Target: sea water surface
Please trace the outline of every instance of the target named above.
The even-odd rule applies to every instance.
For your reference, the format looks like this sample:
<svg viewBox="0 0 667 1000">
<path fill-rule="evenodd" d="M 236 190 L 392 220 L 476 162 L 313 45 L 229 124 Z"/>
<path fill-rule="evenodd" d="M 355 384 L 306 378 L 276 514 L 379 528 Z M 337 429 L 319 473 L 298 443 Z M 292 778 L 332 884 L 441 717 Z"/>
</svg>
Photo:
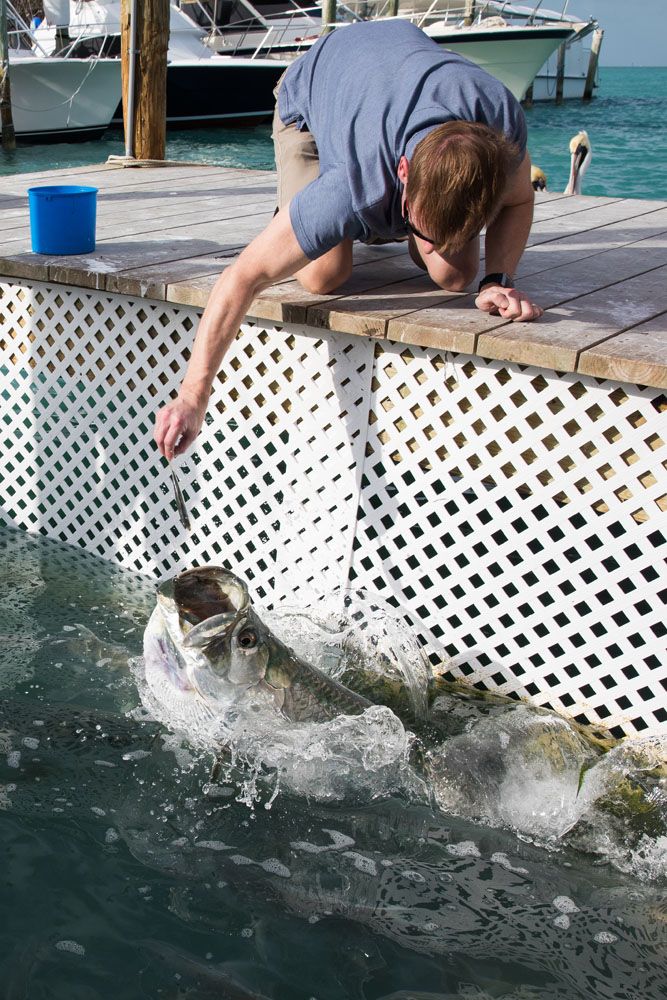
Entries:
<svg viewBox="0 0 667 1000">
<path fill-rule="evenodd" d="M 593 195 L 662 199 L 667 197 L 667 67 L 604 68 L 600 69 L 600 85 L 593 100 L 587 103 L 569 101 L 557 107 L 551 103 L 539 103 L 527 112 L 529 128 L 529 151 L 534 162 L 546 172 L 550 191 L 563 191 L 569 172 L 569 139 L 582 128 L 588 131 L 593 150 L 592 161 L 584 181 L 584 192 Z M 167 158 L 254 169 L 274 169 L 270 126 L 266 124 L 244 129 L 218 128 L 168 132 Z M 110 155 L 120 155 L 124 151 L 122 134 L 117 129 L 98 142 L 21 147 L 11 154 L 0 150 L 0 175 L 101 163 Z"/>
<path fill-rule="evenodd" d="M 284 793 L 253 798 L 230 770 L 223 783 L 211 783 L 212 753 L 201 753 L 142 711 L 129 662 L 140 653 L 143 628 L 155 601 L 151 582 L 55 541 L 0 527 L 0 853 L 4 861 L 0 899 L 0 980 L 3 996 L 17 1000 L 131 1000 L 150 998 L 313 1000 L 663 1000 L 667 954 L 667 898 L 664 878 L 624 874 L 596 856 L 557 846 L 548 849 L 513 831 L 461 819 L 399 794 L 325 803 Z"/>
</svg>

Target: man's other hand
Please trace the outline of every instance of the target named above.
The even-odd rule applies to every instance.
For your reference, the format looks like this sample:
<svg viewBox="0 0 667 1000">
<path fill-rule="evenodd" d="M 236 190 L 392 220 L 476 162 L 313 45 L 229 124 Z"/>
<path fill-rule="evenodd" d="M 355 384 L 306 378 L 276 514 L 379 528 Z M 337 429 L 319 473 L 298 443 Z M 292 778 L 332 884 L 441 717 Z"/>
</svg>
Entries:
<svg viewBox="0 0 667 1000">
<path fill-rule="evenodd" d="M 543 315 L 544 310 L 518 289 L 505 288 L 500 285 L 485 285 L 482 290 L 477 296 L 475 302 L 477 308 L 492 315 L 499 315 L 505 319 L 518 322 L 526 322 L 538 319 Z"/>
</svg>

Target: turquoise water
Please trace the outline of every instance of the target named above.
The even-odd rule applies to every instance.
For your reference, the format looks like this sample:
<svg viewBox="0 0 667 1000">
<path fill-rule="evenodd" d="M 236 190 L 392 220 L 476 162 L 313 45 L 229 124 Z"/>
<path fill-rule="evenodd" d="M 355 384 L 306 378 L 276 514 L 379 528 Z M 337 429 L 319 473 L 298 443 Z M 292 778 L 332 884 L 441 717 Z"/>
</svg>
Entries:
<svg viewBox="0 0 667 1000">
<path fill-rule="evenodd" d="M 568 102 L 560 106 L 540 103 L 527 112 L 529 127 L 529 149 L 533 160 L 547 173 L 550 191 L 564 190 L 569 172 L 569 138 L 583 127 L 588 131 L 593 146 L 593 158 L 584 183 L 585 194 L 667 199 L 667 67 L 647 68 L 603 68 L 596 98 L 591 103 Z M 269 124 L 245 129 L 210 129 L 169 133 L 167 147 L 167 158 L 218 164 L 222 166 L 273 169 L 274 161 Z M 124 153 L 121 131 L 112 131 L 101 141 L 82 144 L 24 147 L 11 154 L 0 152 L 0 175 L 61 167 L 85 165 L 103 162 L 109 155 Z"/>
<path fill-rule="evenodd" d="M 583 192 L 591 195 L 665 199 L 667 194 L 667 67 L 634 68 L 602 68 L 597 96 L 589 103 L 570 102 L 560 105 L 536 105 L 526 113 L 529 127 L 529 149 L 532 160 L 547 173 L 549 191 L 562 191 L 567 183 L 569 172 L 569 139 L 581 129 L 587 130 L 592 144 L 592 160 L 583 184 Z"/>
<path fill-rule="evenodd" d="M 142 632 L 154 600 L 151 583 L 61 544 L 0 527 L 0 854 L 4 860 L 0 909 L 0 994 L 13 1000 L 225 1000 L 494 1000 L 664 1000 L 664 964 L 667 951 L 667 900 L 663 881 L 641 880 L 560 843 L 545 851 L 525 836 L 463 820 L 399 796 L 324 804 L 280 793 L 274 801 L 246 805 L 235 781 L 210 786 L 212 754 L 199 753 L 146 717 L 129 715 L 139 702 L 127 659 L 140 653 Z"/>
</svg>

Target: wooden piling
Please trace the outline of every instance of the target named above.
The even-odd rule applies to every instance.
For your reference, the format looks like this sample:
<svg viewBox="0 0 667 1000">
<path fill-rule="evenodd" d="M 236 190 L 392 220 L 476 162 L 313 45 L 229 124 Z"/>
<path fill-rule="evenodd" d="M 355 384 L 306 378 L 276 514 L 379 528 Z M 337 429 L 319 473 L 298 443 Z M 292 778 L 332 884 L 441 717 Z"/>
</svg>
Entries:
<svg viewBox="0 0 667 1000">
<path fill-rule="evenodd" d="M 166 101 L 167 55 L 169 35 L 169 0 L 130 0 L 122 0 L 121 11 L 121 42 L 123 105 L 127 147 L 131 149 L 136 160 L 164 160 L 166 148 Z M 131 13 L 133 9 L 136 19 L 134 35 L 136 42 L 134 81 L 134 108 L 133 121 L 128 120 L 129 89 L 131 49 Z"/>
<path fill-rule="evenodd" d="M 0 0 L 0 120 L 2 149 L 11 150 L 16 149 L 16 143 L 12 112 L 9 67 L 9 55 L 7 21 L 7 7 L 6 0 Z"/>
<path fill-rule="evenodd" d="M 556 87 L 555 102 L 557 104 L 561 104 L 563 100 L 564 82 L 566 46 L 564 42 L 558 49 L 557 62 Z"/>
<path fill-rule="evenodd" d="M 464 9 L 464 25 L 469 26 L 473 24 L 476 14 L 476 0 L 465 0 Z"/>
<path fill-rule="evenodd" d="M 321 34 L 326 34 L 333 30 L 336 22 L 337 0 L 323 0 L 322 7 L 322 21 Z"/>
<path fill-rule="evenodd" d="M 592 98 L 594 89 L 601 46 L 604 34 L 604 30 L 598 27 L 593 33 L 587 76 L 584 89 L 583 98 L 586 101 Z"/>
</svg>

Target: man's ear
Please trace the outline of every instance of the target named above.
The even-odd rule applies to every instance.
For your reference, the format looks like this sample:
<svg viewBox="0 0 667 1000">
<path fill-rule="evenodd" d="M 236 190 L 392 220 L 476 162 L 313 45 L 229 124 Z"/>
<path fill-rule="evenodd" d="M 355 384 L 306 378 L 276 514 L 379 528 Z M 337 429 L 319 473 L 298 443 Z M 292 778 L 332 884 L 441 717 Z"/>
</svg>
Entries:
<svg viewBox="0 0 667 1000">
<path fill-rule="evenodd" d="M 402 155 L 399 161 L 397 172 L 398 178 L 404 186 L 407 182 L 409 169 L 409 163 L 406 157 Z"/>
</svg>

